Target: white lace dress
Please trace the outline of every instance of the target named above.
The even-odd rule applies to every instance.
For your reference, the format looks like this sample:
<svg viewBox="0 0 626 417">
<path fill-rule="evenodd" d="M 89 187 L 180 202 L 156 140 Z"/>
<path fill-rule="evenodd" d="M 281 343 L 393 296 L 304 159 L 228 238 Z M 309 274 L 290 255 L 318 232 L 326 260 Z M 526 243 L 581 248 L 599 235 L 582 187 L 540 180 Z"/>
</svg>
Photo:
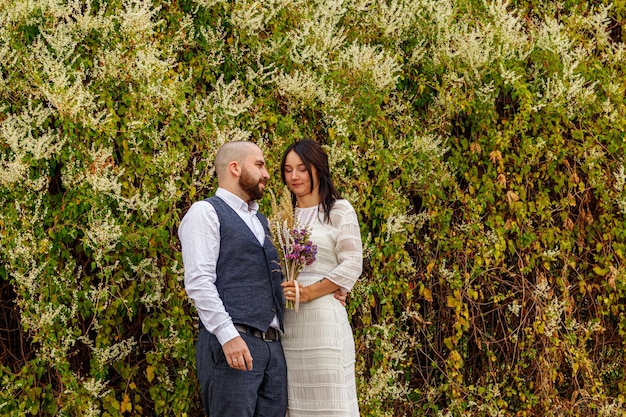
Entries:
<svg viewBox="0 0 626 417">
<path fill-rule="evenodd" d="M 285 332 L 283 343 L 288 369 L 288 390 L 289 396 L 287 417 L 359 417 L 355 375 L 355 344 L 345 307 L 330 294 L 300 305 L 299 311 L 287 310 L 284 318 Z M 296 209 L 296 215 L 301 224 L 308 224 L 312 231 L 312 242 L 318 246 L 316 261 L 300 273 L 298 279 L 305 287 L 326 277 L 349 292 L 362 272 L 362 245 L 357 215 L 347 200 L 337 200 L 331 210 L 329 223 L 324 222 L 323 212 L 318 212 L 318 207 Z"/>
</svg>

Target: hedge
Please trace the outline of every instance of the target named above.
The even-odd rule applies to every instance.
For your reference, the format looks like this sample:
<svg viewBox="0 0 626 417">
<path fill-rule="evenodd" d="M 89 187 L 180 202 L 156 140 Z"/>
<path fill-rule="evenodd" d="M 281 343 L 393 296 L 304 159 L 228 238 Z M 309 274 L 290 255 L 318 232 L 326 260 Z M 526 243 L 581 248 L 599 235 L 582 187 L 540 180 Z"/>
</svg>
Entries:
<svg viewBox="0 0 626 417">
<path fill-rule="evenodd" d="M 357 343 L 357 381 L 362 416 L 621 416 L 625 400 L 626 252 L 626 55 L 624 27 L 626 3 L 475 0 L 195 0 L 0 0 L 0 288 L 2 296 L 0 334 L 0 414 L 10 416 L 202 416 L 194 359 L 197 316 L 185 293 L 177 225 L 191 203 L 212 194 L 216 186 L 212 162 L 216 149 L 227 140 L 253 140 L 264 149 L 274 188 L 281 187 L 277 170 L 282 149 L 303 137 L 319 140 L 328 152 L 337 185 L 358 211 L 365 251 L 364 273 L 347 303 Z M 267 195 L 261 203 L 267 212 L 270 206 Z"/>
</svg>

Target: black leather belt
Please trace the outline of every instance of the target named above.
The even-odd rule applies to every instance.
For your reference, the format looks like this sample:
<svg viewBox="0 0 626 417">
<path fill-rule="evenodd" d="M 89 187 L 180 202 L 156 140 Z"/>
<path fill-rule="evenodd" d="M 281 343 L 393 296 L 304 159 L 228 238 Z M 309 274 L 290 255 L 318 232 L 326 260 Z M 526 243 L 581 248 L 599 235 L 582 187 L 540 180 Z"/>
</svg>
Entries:
<svg viewBox="0 0 626 417">
<path fill-rule="evenodd" d="M 241 324 L 234 324 L 235 327 L 239 332 L 253 336 L 269 342 L 276 341 L 280 341 L 280 332 L 277 330 L 271 327 L 265 332 L 249 326 Z"/>
</svg>

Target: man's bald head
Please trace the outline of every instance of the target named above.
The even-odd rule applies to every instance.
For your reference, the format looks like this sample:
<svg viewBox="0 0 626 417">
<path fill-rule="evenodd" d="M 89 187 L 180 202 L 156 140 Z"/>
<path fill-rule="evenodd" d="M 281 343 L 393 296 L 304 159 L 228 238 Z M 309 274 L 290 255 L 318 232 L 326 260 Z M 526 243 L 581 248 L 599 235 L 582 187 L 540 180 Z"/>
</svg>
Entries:
<svg viewBox="0 0 626 417">
<path fill-rule="evenodd" d="M 259 149 L 257 145 L 251 142 L 245 141 L 233 141 L 231 142 L 227 142 L 220 147 L 215 158 L 215 169 L 219 183 L 228 177 L 229 164 L 234 161 L 240 164 L 242 163 L 246 156 L 258 151 Z"/>
</svg>

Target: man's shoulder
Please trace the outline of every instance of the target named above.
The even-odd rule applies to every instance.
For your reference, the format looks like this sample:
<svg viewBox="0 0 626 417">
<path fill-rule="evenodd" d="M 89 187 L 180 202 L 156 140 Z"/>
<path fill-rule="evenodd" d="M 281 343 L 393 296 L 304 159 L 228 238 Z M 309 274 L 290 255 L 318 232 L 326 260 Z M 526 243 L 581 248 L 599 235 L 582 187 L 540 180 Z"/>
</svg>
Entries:
<svg viewBox="0 0 626 417">
<path fill-rule="evenodd" d="M 219 200 L 219 197 L 215 195 L 214 195 L 201 200 L 200 200 L 193 204 L 205 203 L 212 204 L 217 200 Z"/>
<path fill-rule="evenodd" d="M 197 201 L 192 204 L 186 212 L 184 217 L 194 216 L 209 212 L 214 212 L 214 207 L 209 201 L 211 197 L 206 199 Z"/>
<path fill-rule="evenodd" d="M 199 228 L 204 227 L 203 225 L 219 224 L 219 220 L 217 217 L 215 209 L 211 204 L 204 200 L 200 200 L 193 203 L 186 212 L 182 218 L 178 228 L 178 233 L 180 237 L 187 235 L 192 235 Z"/>
</svg>

